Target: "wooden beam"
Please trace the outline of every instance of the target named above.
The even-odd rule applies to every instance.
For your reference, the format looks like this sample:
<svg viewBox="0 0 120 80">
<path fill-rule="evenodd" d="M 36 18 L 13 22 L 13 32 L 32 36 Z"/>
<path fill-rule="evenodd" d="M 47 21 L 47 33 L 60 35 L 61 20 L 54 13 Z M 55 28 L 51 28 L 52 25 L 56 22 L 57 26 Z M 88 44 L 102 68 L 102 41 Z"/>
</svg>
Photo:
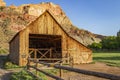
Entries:
<svg viewBox="0 0 120 80">
<path fill-rule="evenodd" d="M 37 48 L 38 51 L 39 50 L 49 50 L 51 48 Z M 29 48 L 29 50 L 35 50 L 36 48 Z"/>
<path fill-rule="evenodd" d="M 44 57 L 48 58 L 45 56 L 50 50 L 49 50 L 47 51 L 44 53 L 43 52 L 43 56 L 42 54 L 40 58 Z"/>
<path fill-rule="evenodd" d="M 51 39 L 51 41 L 54 41 L 61 40 L 61 38 L 54 38 L 56 39 Z"/>
<path fill-rule="evenodd" d="M 30 38 L 61 38 L 61 35 L 30 35 L 29 39 Z"/>
<path fill-rule="evenodd" d="M 41 72 L 46 75 L 57 80 L 65 80 L 61 78 L 53 75 L 49 73 L 37 68 L 32 66 L 28 66 L 30 67 L 37 70 L 37 71 Z"/>
<path fill-rule="evenodd" d="M 65 66 L 56 65 L 52 65 L 52 67 L 59 69 L 61 69 L 71 71 L 78 73 L 80 73 L 88 75 L 95 76 L 108 79 L 113 80 L 120 80 L 120 76 L 115 75 L 111 74 L 110 74 L 99 72 L 92 71 L 79 69 L 78 68 L 74 68 Z M 51 65 L 51 64 L 43 62 L 38 62 L 41 64 L 42 64 L 46 65 L 50 67 Z"/>
<path fill-rule="evenodd" d="M 38 61 L 43 60 L 67 60 L 67 58 L 37 58 Z M 34 61 L 34 58 L 30 58 L 30 61 Z"/>
</svg>

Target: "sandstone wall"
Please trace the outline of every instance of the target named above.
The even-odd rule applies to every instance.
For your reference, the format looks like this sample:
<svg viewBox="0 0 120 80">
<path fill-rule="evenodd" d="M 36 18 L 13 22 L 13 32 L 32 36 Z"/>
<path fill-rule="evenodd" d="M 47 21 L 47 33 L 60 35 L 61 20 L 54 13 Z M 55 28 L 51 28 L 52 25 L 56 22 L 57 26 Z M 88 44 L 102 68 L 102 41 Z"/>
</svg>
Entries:
<svg viewBox="0 0 120 80">
<path fill-rule="evenodd" d="M 0 0 L 0 6 L 6 6 L 6 3 L 2 0 Z"/>
</svg>

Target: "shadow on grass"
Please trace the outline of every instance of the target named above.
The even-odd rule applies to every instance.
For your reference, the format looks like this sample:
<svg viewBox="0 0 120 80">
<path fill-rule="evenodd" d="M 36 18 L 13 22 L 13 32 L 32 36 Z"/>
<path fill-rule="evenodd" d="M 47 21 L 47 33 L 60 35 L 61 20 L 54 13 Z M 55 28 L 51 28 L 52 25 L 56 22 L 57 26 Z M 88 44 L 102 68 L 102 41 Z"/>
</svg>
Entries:
<svg viewBox="0 0 120 80">
<path fill-rule="evenodd" d="M 4 69 L 2 68 L 4 68 L 4 64 L 7 59 L 8 55 L 0 55 L 0 68 Z"/>
<path fill-rule="evenodd" d="M 1 78 L 1 80 L 10 80 L 10 78 L 13 73 L 14 72 L 8 72 L 10 73 L 5 73 Z"/>
</svg>

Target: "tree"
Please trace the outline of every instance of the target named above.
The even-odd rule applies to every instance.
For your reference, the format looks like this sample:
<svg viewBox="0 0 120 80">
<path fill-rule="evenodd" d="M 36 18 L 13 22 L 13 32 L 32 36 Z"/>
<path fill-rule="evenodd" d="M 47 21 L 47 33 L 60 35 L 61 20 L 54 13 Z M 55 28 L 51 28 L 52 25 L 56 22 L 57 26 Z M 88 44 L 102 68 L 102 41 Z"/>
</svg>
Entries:
<svg viewBox="0 0 120 80">
<path fill-rule="evenodd" d="M 119 45 L 118 44 L 117 37 L 115 36 L 111 36 L 107 37 L 101 41 L 101 42 L 103 46 L 102 48 L 105 49 L 114 50 L 112 49 L 117 49 Z"/>
<path fill-rule="evenodd" d="M 117 37 L 120 37 L 120 29 L 117 33 Z"/>
<path fill-rule="evenodd" d="M 120 49 L 120 29 L 117 33 L 117 39 L 118 45 L 118 49 Z"/>
<path fill-rule="evenodd" d="M 87 47 L 89 47 L 93 49 L 97 50 L 102 48 L 102 44 L 100 43 L 94 43 L 96 42 L 92 43 L 92 44 Z"/>
<path fill-rule="evenodd" d="M 94 43 L 88 46 L 89 47 L 93 49 L 94 50 L 98 50 L 102 48 L 102 49 L 111 50 L 109 51 L 114 50 L 120 50 L 120 29 L 117 33 L 117 36 L 110 36 L 106 37 L 99 43 Z"/>
</svg>

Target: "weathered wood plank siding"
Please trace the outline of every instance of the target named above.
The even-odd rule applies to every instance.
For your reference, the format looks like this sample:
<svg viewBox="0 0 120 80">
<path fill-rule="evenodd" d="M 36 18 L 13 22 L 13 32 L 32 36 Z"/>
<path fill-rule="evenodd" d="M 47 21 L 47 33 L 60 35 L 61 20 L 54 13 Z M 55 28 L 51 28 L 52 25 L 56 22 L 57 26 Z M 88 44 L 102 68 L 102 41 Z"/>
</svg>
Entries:
<svg viewBox="0 0 120 80">
<path fill-rule="evenodd" d="M 75 40 L 71 38 L 69 38 L 68 43 L 68 50 L 70 54 L 73 58 L 73 62 L 76 64 L 84 63 L 88 63 L 92 62 L 92 54 L 91 56 L 92 52 L 92 51 L 81 44 L 78 44 L 80 43 Z"/>
<path fill-rule="evenodd" d="M 19 45 L 20 47 L 19 42 L 20 42 L 19 39 L 19 35 L 18 35 L 15 37 L 14 38 L 9 44 L 11 45 L 9 45 L 10 47 L 9 51 L 10 51 L 9 57 L 12 62 L 18 64 L 19 66 L 19 58 L 20 60 L 19 55 Z"/>
<path fill-rule="evenodd" d="M 19 55 L 20 59 L 19 60 L 20 66 L 27 64 L 28 55 L 29 47 L 29 34 L 26 28 L 25 30 L 23 30 L 20 34 L 20 54 Z"/>
</svg>

